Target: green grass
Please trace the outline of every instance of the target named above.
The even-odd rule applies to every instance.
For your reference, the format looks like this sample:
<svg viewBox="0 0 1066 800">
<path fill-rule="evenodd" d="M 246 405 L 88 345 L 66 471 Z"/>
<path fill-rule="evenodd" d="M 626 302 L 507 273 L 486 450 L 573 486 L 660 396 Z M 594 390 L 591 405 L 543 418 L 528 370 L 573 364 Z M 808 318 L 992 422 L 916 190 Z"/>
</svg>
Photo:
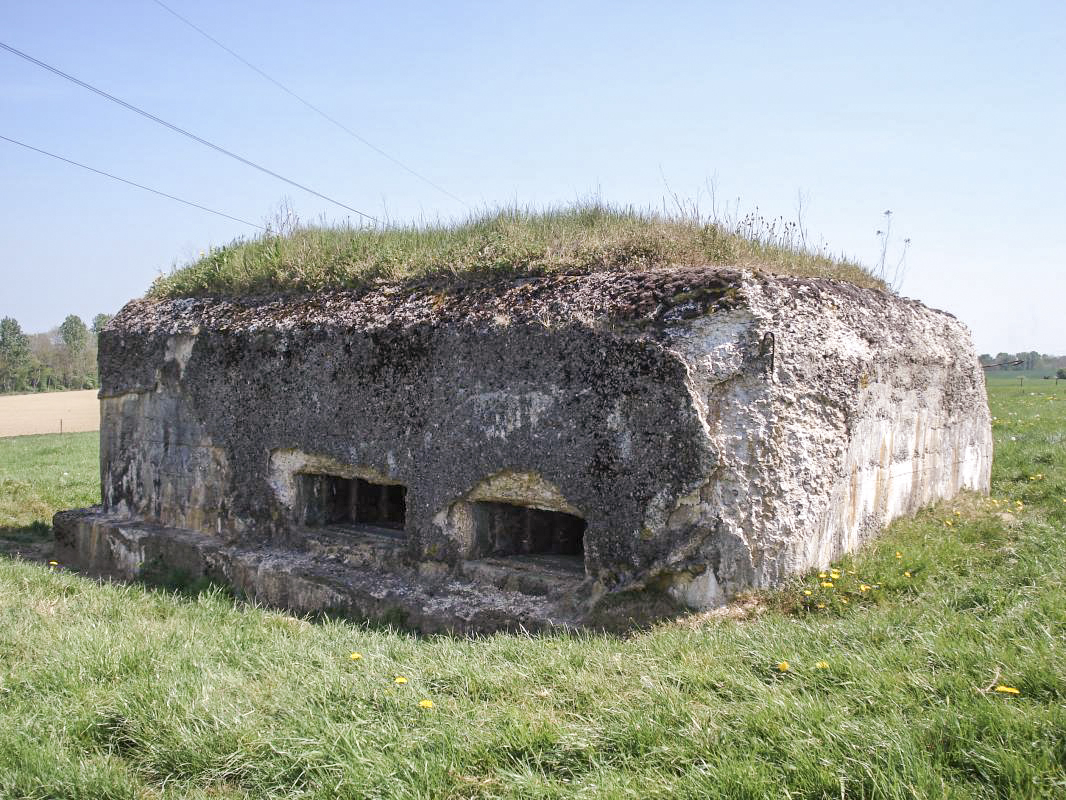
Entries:
<svg viewBox="0 0 1066 800">
<path fill-rule="evenodd" d="M 589 203 L 545 211 L 508 209 L 480 214 L 460 223 L 366 228 L 326 228 L 286 223 L 277 231 L 215 249 L 188 265 L 157 278 L 149 295 L 171 297 L 313 291 L 326 288 L 358 288 L 378 282 L 408 283 L 426 279 L 488 278 L 639 269 L 686 265 L 734 265 L 796 275 L 830 277 L 884 289 L 885 283 L 857 262 L 806 249 L 801 231 L 795 224 L 751 215 L 734 223 L 705 221 L 693 212 L 668 215 Z"/>
<path fill-rule="evenodd" d="M 0 797 L 231 798 L 657 797 L 666 798 L 1060 798 L 1066 795 L 1066 477 L 1066 395 L 1003 386 L 991 390 L 997 447 L 992 498 L 964 497 L 894 525 L 884 537 L 838 566 L 842 578 L 828 591 L 813 574 L 785 590 L 756 597 L 748 620 L 697 615 L 628 637 L 585 635 L 422 638 L 334 621 L 311 623 L 275 611 L 247 608 L 216 592 L 179 595 L 137 587 L 102 585 L 62 571 L 0 558 Z M 44 485 L 62 474 L 44 453 L 59 437 L 36 437 L 0 451 L 4 474 L 19 473 L 13 457 L 39 466 L 37 496 L 66 501 L 71 495 Z M 95 479 L 95 464 L 78 455 L 79 484 Z M 1018 696 L 987 691 L 998 683 L 1019 689 Z M 27 510 L 16 525 L 48 516 Z M 4 494 L 0 509 L 18 505 Z"/>
<path fill-rule="evenodd" d="M 26 544 L 43 542 L 50 538 L 51 517 L 56 510 L 92 505 L 100 502 L 99 467 L 99 434 L 95 432 L 0 438 L 0 553 Z"/>
<path fill-rule="evenodd" d="M 985 372 L 987 384 L 991 387 L 997 388 L 1013 386 L 1018 388 L 1019 382 L 1033 392 L 1039 390 L 1045 391 L 1060 392 L 1066 388 L 1066 380 L 1059 379 L 1056 383 L 1056 368 L 1044 368 L 1033 370 L 1011 370 L 1007 371 L 997 370 L 989 370 Z"/>
</svg>

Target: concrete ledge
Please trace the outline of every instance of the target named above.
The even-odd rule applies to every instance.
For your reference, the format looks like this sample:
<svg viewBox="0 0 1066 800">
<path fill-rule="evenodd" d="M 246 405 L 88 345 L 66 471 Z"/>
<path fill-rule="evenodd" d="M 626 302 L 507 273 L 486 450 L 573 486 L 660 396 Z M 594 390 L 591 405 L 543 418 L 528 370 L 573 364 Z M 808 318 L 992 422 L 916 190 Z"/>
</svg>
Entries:
<svg viewBox="0 0 1066 800">
<path fill-rule="evenodd" d="M 62 512 L 55 515 L 56 557 L 62 562 L 93 576 L 125 581 L 166 582 L 179 575 L 190 580 L 207 579 L 230 587 L 242 597 L 299 614 L 326 612 L 417 629 L 425 633 L 471 634 L 513 630 L 543 631 L 575 628 L 586 621 L 568 598 L 578 579 L 559 570 L 545 570 L 545 580 L 559 583 L 550 591 L 542 580 L 530 593 L 503 588 L 530 582 L 506 579 L 508 570 L 496 561 L 468 580 L 355 566 L 328 555 L 278 547 L 244 547 L 229 545 L 217 538 L 197 532 L 154 525 L 105 512 L 95 507 Z M 517 564 L 513 570 L 516 575 L 528 575 L 529 564 Z"/>
</svg>

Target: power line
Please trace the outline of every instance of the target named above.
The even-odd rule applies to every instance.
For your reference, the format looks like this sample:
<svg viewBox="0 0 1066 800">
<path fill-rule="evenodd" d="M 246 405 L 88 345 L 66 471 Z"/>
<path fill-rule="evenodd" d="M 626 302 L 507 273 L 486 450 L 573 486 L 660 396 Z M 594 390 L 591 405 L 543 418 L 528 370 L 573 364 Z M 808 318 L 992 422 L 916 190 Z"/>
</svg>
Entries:
<svg viewBox="0 0 1066 800">
<path fill-rule="evenodd" d="M 144 117 L 257 170 L 289 184 L 371 221 L 378 222 L 376 218 L 271 170 L 169 122 L 100 89 L 76 78 L 7 44 L 0 42 L 1 48 L 67 80 Z"/>
<path fill-rule="evenodd" d="M 261 230 L 266 230 L 264 227 L 256 224 L 181 198 L 98 169 L 33 146 L 21 141 L 0 135 L 0 139 L 38 153 L 123 183 L 178 202 Z"/>
<path fill-rule="evenodd" d="M 271 76 L 160 0 L 152 0 L 159 6 L 253 71 L 347 134 L 433 188 L 463 205 L 468 207 L 467 203 L 457 196 L 429 178 L 415 170 L 380 148 Z"/>
</svg>

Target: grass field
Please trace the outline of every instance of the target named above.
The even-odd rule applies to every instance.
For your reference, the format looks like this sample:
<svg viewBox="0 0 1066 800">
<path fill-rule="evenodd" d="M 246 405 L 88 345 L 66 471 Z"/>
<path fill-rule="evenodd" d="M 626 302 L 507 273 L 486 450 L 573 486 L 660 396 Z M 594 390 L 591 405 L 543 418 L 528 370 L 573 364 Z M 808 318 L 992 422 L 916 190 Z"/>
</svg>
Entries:
<svg viewBox="0 0 1066 800">
<path fill-rule="evenodd" d="M 95 431 L 99 429 L 100 404 L 97 395 L 97 390 L 53 392 L 0 396 L 0 438 L 35 434 L 54 433 L 67 432 Z"/>
<path fill-rule="evenodd" d="M 699 614 L 629 636 L 494 636 L 483 639 L 425 638 L 334 621 L 313 622 L 235 603 L 220 592 L 180 595 L 130 586 L 99 585 L 57 568 L 0 558 L 0 798 L 442 798 L 446 797 L 819 798 L 1063 798 L 1066 792 L 1066 394 L 1030 383 L 1024 390 L 994 380 L 990 391 L 997 447 L 991 498 L 965 497 L 894 525 L 884 538 L 839 565 L 830 590 L 816 574 L 751 600 L 746 620 Z M 55 507 L 91 503 L 96 495 L 93 441 L 87 436 L 0 440 L 0 523 L 9 534 L 39 530 Z"/>
</svg>

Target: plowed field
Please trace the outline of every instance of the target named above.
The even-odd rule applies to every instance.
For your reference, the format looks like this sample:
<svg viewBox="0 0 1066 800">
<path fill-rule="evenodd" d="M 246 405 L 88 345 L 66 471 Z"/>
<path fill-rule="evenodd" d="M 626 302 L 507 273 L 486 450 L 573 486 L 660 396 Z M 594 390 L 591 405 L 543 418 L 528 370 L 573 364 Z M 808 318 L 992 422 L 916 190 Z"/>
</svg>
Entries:
<svg viewBox="0 0 1066 800">
<path fill-rule="evenodd" d="M 5 437 L 36 434 L 98 430 L 100 421 L 97 390 L 84 390 L 20 395 L 0 396 L 0 437 Z"/>
</svg>

